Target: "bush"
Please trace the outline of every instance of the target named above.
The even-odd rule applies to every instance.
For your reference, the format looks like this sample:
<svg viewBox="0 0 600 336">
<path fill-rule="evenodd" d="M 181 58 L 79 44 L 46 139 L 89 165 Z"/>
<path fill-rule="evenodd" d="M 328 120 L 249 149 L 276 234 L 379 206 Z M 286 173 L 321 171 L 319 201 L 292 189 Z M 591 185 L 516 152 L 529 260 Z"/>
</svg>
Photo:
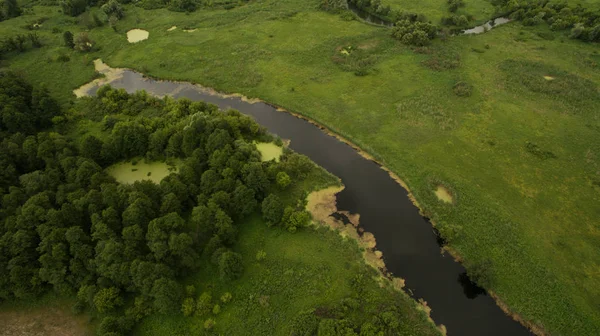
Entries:
<svg viewBox="0 0 600 336">
<path fill-rule="evenodd" d="M 429 44 L 430 40 L 434 38 L 437 32 L 437 27 L 429 23 L 417 21 L 412 22 L 408 20 L 402 20 L 397 22 L 395 27 L 392 30 L 392 36 L 403 43 L 408 45 L 423 46 Z"/>
<path fill-rule="evenodd" d="M 203 316 L 209 313 L 210 312 L 212 307 L 213 307 L 212 302 L 212 296 L 209 292 L 205 292 L 201 294 L 197 300 L 196 309 L 196 315 L 199 316 Z"/>
<path fill-rule="evenodd" d="M 287 173 L 283 172 L 279 172 L 276 177 L 276 180 L 277 184 L 282 190 L 287 188 L 290 184 L 291 183 L 291 179 L 289 175 Z"/>
<path fill-rule="evenodd" d="M 192 12 L 196 10 L 196 2 L 193 0 L 171 0 L 169 3 L 168 8 L 169 10 L 179 12 Z"/>
<path fill-rule="evenodd" d="M 210 318 L 206 320 L 205 319 L 204 325 L 204 329 L 209 330 L 213 329 L 216 323 L 214 319 Z"/>
<path fill-rule="evenodd" d="M 192 315 L 193 314 L 196 307 L 195 308 L 195 303 L 193 298 L 187 298 L 183 301 L 181 310 L 184 315 L 184 316 L 188 317 Z"/>
<path fill-rule="evenodd" d="M 221 279 L 229 280 L 233 280 L 237 279 L 242 275 L 243 271 L 243 265 L 242 258 L 241 254 L 229 251 L 224 253 L 221 256 L 219 262 L 219 268 Z"/>
<path fill-rule="evenodd" d="M 220 299 L 222 303 L 226 304 L 230 302 L 232 300 L 232 296 L 230 292 L 227 292 L 223 294 Z"/>
<path fill-rule="evenodd" d="M 74 42 L 75 46 L 75 49 L 80 51 L 83 52 L 88 52 L 92 50 L 94 45 L 94 41 L 91 40 L 88 35 L 87 32 L 80 32 Z"/>
<path fill-rule="evenodd" d="M 460 81 L 462 82 L 458 82 L 453 86 L 453 90 L 454 94 L 460 97 L 469 97 L 472 93 L 472 87 L 470 84 Z"/>
<path fill-rule="evenodd" d="M 75 47 L 74 39 L 73 38 L 73 34 L 69 31 L 65 31 L 63 34 L 63 39 L 65 46 L 66 46 L 72 49 Z"/>
</svg>

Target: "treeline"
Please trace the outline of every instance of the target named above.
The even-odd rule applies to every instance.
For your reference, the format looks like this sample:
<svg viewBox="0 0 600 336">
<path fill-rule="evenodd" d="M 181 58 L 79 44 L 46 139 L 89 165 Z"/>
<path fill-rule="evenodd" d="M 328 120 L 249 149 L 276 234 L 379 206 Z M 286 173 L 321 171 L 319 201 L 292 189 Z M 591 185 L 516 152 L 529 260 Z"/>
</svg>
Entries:
<svg viewBox="0 0 600 336">
<path fill-rule="evenodd" d="M 573 7 L 564 2 L 559 2 L 553 3 L 545 0 L 528 2 L 518 2 L 514 0 L 498 0 L 494 3 L 498 6 L 500 12 L 509 13 L 510 18 L 521 21 L 523 25 L 531 26 L 546 23 L 555 31 L 561 31 L 570 30 L 569 38 L 590 42 L 600 42 L 600 11 L 587 9 L 580 5 Z"/>
<path fill-rule="evenodd" d="M 20 16 L 22 13 L 22 11 L 17 2 L 17 0 L 3 0 L 0 4 L 0 21 L 6 20 L 12 18 Z"/>
<path fill-rule="evenodd" d="M 97 97 L 84 99 L 77 107 L 81 113 L 103 116 L 106 137 L 87 136 L 76 143 L 57 133 L 45 131 L 31 133 L 31 126 L 21 128 L 17 125 L 4 135 L 0 144 L 0 288 L 0 300 L 35 298 L 50 290 L 77 297 L 76 311 L 91 310 L 103 317 L 99 327 L 100 334 L 115 335 L 127 333 L 137 321 L 151 313 L 180 313 L 185 296 L 187 304 L 196 293 L 186 293 L 180 282 L 182 277 L 198 270 L 199 254 L 204 253 L 215 262 L 224 281 L 239 277 L 243 272 L 241 256 L 232 250 L 237 238 L 237 227 L 243 218 L 260 209 L 270 224 L 286 226 L 291 231 L 306 224 L 310 218 L 300 205 L 287 206 L 271 193 L 305 177 L 315 166 L 306 158 L 289 152 L 278 162 L 261 162 L 253 140 L 271 140 L 270 136 L 251 119 L 235 111 L 221 112 L 213 105 L 185 100 L 155 99 L 142 92 L 133 95 L 106 87 L 99 90 Z M 109 165 L 138 156 L 153 160 L 177 160 L 179 172 L 170 174 L 158 184 L 147 181 L 136 182 L 131 185 L 120 184 L 103 169 Z M 9 95 L 16 101 L 28 101 L 29 91 L 15 89 Z M 22 114 L 32 117 L 25 103 L 20 106 Z M 19 88 L 22 82 L 12 75 L 15 84 L 10 87 Z M 36 124 L 34 119 L 30 124 L 38 130 L 47 124 Z M 44 106 L 56 106 L 54 101 Z M 143 117 L 147 112 L 155 117 Z"/>
</svg>

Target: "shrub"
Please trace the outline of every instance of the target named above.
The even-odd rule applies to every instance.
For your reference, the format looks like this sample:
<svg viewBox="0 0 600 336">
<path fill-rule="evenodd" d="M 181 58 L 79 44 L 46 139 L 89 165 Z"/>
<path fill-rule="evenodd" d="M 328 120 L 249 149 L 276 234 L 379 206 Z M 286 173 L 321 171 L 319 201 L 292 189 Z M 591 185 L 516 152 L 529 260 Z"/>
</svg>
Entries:
<svg viewBox="0 0 600 336">
<path fill-rule="evenodd" d="M 63 34 L 63 39 L 65 46 L 69 47 L 69 48 L 73 49 L 75 46 L 73 38 L 73 34 L 69 31 L 65 31 Z"/>
<path fill-rule="evenodd" d="M 290 177 L 287 173 L 283 172 L 279 172 L 276 176 L 276 180 L 277 184 L 281 189 L 285 189 L 289 186 L 291 182 L 291 178 Z"/>
<path fill-rule="evenodd" d="M 210 318 L 206 320 L 205 319 L 204 325 L 204 329 L 209 330 L 213 329 L 216 323 L 214 319 Z"/>
<path fill-rule="evenodd" d="M 460 97 L 467 97 L 471 95 L 472 93 L 472 86 L 469 84 L 465 82 L 459 81 L 461 82 L 458 82 L 453 86 L 453 90 L 454 94 Z"/>
<path fill-rule="evenodd" d="M 243 271 L 243 267 L 242 256 L 238 253 L 229 251 L 222 254 L 219 261 L 219 268 L 221 279 L 234 280 L 238 278 L 242 275 Z"/>
<path fill-rule="evenodd" d="M 215 304 L 212 310 L 212 312 L 214 315 L 218 315 L 220 313 L 221 309 L 220 305 L 219 304 Z"/>
<path fill-rule="evenodd" d="M 189 298 L 184 299 L 181 310 L 184 315 L 184 316 L 188 317 L 192 315 L 194 313 L 195 307 L 195 303 L 193 298 Z"/>
<path fill-rule="evenodd" d="M 232 296 L 230 292 L 227 292 L 223 294 L 220 299 L 222 303 L 227 304 L 225 303 L 229 303 L 232 299 Z"/>
<path fill-rule="evenodd" d="M 401 20 L 396 23 L 396 26 L 392 30 L 392 36 L 405 44 L 411 45 L 422 46 L 429 44 L 430 40 L 434 38 L 437 31 L 437 27 L 429 23 L 417 21 Z"/>
<path fill-rule="evenodd" d="M 201 294 L 197 300 L 196 307 L 196 315 L 198 316 L 202 316 L 207 314 L 211 311 L 212 305 L 212 296 L 209 292 L 205 292 Z"/>
<path fill-rule="evenodd" d="M 91 40 L 88 35 L 87 32 L 80 32 L 74 42 L 75 46 L 75 49 L 84 52 L 88 52 L 92 50 L 93 49 L 94 41 Z"/>
<path fill-rule="evenodd" d="M 168 8 L 169 10 L 179 12 L 192 12 L 196 10 L 196 2 L 193 0 L 171 0 L 169 3 Z"/>
</svg>

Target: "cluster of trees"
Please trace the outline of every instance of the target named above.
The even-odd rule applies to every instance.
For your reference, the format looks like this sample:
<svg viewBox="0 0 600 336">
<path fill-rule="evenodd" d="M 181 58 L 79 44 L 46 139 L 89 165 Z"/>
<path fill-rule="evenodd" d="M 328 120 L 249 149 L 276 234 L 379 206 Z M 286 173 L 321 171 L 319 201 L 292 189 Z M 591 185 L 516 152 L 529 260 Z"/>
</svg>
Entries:
<svg viewBox="0 0 600 336">
<path fill-rule="evenodd" d="M 22 52 L 26 51 L 29 47 L 34 48 L 38 48 L 42 46 L 42 44 L 37 33 L 33 32 L 26 35 L 22 34 L 15 34 L 17 35 L 7 37 L 0 41 L 0 56 L 12 52 Z"/>
<path fill-rule="evenodd" d="M 465 7 L 465 4 L 463 0 L 449 0 L 447 1 L 448 5 L 448 10 L 453 13 L 454 13 L 460 8 Z"/>
<path fill-rule="evenodd" d="M 38 87 L 34 88 L 21 78 L 12 72 L 4 71 L 0 71 L 0 135 L 10 134 L 20 132 L 24 134 L 32 134 L 38 129 L 47 127 L 52 124 L 52 119 L 60 114 L 60 109 L 58 104 L 54 100 L 50 98 L 47 90 Z"/>
<path fill-rule="evenodd" d="M 270 224 L 284 226 L 291 231 L 306 224 L 310 218 L 301 205 L 287 206 L 272 194 L 307 176 L 314 166 L 306 157 L 288 152 L 280 162 L 262 162 L 252 140 L 271 139 L 252 119 L 233 110 L 221 113 L 216 106 L 187 100 L 157 99 L 142 92 L 133 95 L 106 87 L 99 89 L 97 97 L 85 99 L 76 106 L 90 114 L 104 116 L 106 137 L 86 136 L 75 142 L 57 133 L 40 131 L 58 111 L 56 103 L 45 95 L 41 96 L 15 76 L 3 74 L 0 92 L 3 134 L 0 151 L 0 300 L 31 298 L 50 290 L 77 296 L 76 310 L 92 310 L 104 316 L 99 328 L 100 333 L 113 335 L 127 332 L 138 320 L 153 312 L 166 313 L 180 312 L 185 299 L 193 298 L 193 294 L 187 294 L 178 279 L 198 269 L 199 253 L 210 256 L 223 280 L 237 279 L 243 272 L 242 256 L 232 250 L 237 238 L 237 227 L 243 218 L 260 209 Z M 106 166 L 140 155 L 150 160 L 177 160 L 179 169 L 156 184 L 150 181 L 139 181 L 129 185 L 120 184 L 103 170 Z M 19 122 L 10 121 L 14 113 L 20 113 Z M 141 117 L 150 109 L 156 117 Z"/>
<path fill-rule="evenodd" d="M 18 5 L 17 0 L 3 0 L 3 1 L 0 5 L 0 21 L 20 16 L 22 12 L 20 7 Z"/>
<path fill-rule="evenodd" d="M 496 4 L 502 12 L 510 13 L 510 19 L 519 20 L 525 25 L 535 25 L 547 22 L 552 30 L 559 31 L 570 29 L 570 37 L 572 38 L 590 42 L 600 42 L 600 11 L 595 11 L 587 9 L 578 4 L 576 7 L 569 7 L 567 3 L 563 2 L 552 3 L 546 0 L 530 2 L 518 2 L 514 0 L 500 0 Z"/>
<path fill-rule="evenodd" d="M 407 45 L 424 46 L 430 43 L 430 42 L 437 34 L 437 27 L 430 23 L 421 21 L 407 17 L 397 22 L 392 30 L 392 36 Z"/>
<path fill-rule="evenodd" d="M 383 5 L 382 0 L 349 0 L 349 2 L 364 11 L 380 17 L 389 19 L 389 21 L 394 22 L 394 18 L 400 13 L 391 9 L 390 5 Z"/>
</svg>

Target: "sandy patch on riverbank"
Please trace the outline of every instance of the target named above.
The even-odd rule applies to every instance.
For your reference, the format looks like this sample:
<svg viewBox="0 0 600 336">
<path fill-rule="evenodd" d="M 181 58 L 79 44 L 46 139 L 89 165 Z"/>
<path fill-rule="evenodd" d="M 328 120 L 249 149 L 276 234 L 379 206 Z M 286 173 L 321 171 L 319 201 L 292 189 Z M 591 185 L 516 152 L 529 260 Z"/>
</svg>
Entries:
<svg viewBox="0 0 600 336">
<path fill-rule="evenodd" d="M 149 32 L 145 30 L 139 29 L 132 29 L 127 32 L 127 39 L 129 43 L 135 43 L 148 39 L 149 36 Z"/>
<path fill-rule="evenodd" d="M 105 77 L 95 79 L 92 81 L 81 86 L 73 91 L 77 98 L 83 97 L 88 95 L 88 91 L 93 88 L 97 86 L 98 87 L 108 84 L 117 79 L 121 78 L 125 69 L 115 68 L 110 68 L 107 64 L 103 63 L 101 59 L 94 60 L 94 66 L 96 71 Z"/>
</svg>

